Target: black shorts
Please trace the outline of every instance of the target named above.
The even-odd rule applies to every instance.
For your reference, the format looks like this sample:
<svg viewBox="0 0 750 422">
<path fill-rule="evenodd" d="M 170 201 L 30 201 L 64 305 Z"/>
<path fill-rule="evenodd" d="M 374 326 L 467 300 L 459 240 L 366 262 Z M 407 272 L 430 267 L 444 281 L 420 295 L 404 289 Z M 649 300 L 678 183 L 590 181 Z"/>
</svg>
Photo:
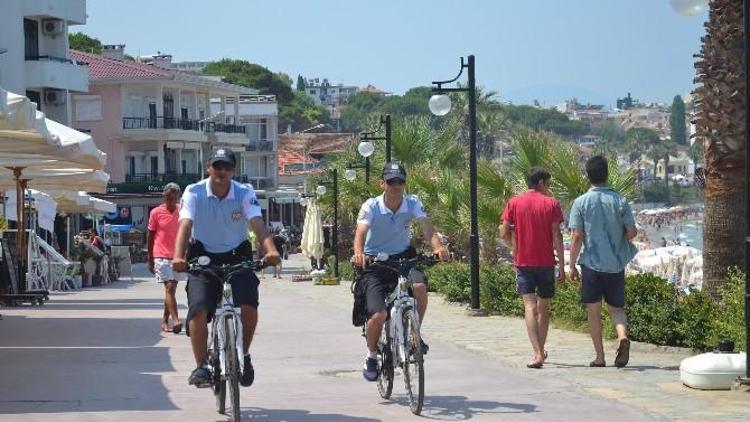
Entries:
<svg viewBox="0 0 750 422">
<path fill-rule="evenodd" d="M 603 297 L 607 304 L 616 308 L 622 308 L 625 304 L 625 280 L 624 271 L 617 273 L 608 273 L 596 271 L 585 266 L 581 265 L 581 299 L 582 303 L 587 304 L 597 303 L 601 301 Z"/>
<path fill-rule="evenodd" d="M 395 289 L 398 282 L 398 274 L 394 271 L 382 268 L 368 268 L 360 273 L 360 280 L 365 283 L 366 289 L 366 306 L 368 319 L 374 314 L 385 309 L 385 301 L 388 295 Z M 411 277 L 413 283 L 422 283 L 427 284 L 427 280 L 425 276 L 421 271 L 414 269 Z M 409 294 L 412 293 L 410 288 Z"/>
<path fill-rule="evenodd" d="M 517 267 L 517 292 L 520 296 L 527 294 L 535 294 L 540 298 L 548 299 L 553 297 L 555 292 L 555 267 Z"/>
<path fill-rule="evenodd" d="M 208 321 L 211 321 L 221 297 L 223 282 L 215 272 L 208 270 L 202 270 L 189 273 L 186 289 L 188 300 L 188 306 L 187 323 L 197 313 L 204 310 L 208 312 Z M 248 305 L 256 309 L 259 305 L 259 281 L 255 273 L 248 269 L 235 272 L 230 281 L 232 288 L 234 306 Z"/>
</svg>

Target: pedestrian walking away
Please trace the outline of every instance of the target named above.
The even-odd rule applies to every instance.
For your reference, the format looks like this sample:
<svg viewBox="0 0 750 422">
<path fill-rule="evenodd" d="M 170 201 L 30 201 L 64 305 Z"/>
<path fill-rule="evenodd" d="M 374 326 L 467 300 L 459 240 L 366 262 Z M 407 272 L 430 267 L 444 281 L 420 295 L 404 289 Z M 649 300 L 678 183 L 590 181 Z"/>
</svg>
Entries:
<svg viewBox="0 0 750 422">
<path fill-rule="evenodd" d="M 555 282 L 563 282 L 565 275 L 563 237 L 559 227 L 563 221 L 563 215 L 559 202 L 549 195 L 551 176 L 548 171 L 540 167 L 531 167 L 527 174 L 527 182 L 529 190 L 512 198 L 508 203 L 501 217 L 500 236 L 503 240 L 514 252 L 514 263 L 517 273 L 517 292 L 523 299 L 526 330 L 532 346 L 532 358 L 526 367 L 538 369 L 542 367 L 547 355 L 545 347 L 550 322 L 549 303 L 555 292 Z"/>
<path fill-rule="evenodd" d="M 182 324 L 179 318 L 176 297 L 176 290 L 178 282 L 187 280 L 185 273 L 173 271 L 172 264 L 175 242 L 178 229 L 179 202 L 181 191 L 180 186 L 175 183 L 168 183 L 163 190 L 163 203 L 152 210 L 149 216 L 147 236 L 148 254 L 148 270 L 155 275 L 158 282 L 164 284 L 165 296 L 161 327 L 162 331 L 178 334 L 182 331 Z M 172 322 L 171 328 L 169 323 L 170 317 Z"/>
<path fill-rule="evenodd" d="M 605 367 L 606 363 L 602 339 L 601 307 L 603 298 L 606 303 L 618 336 L 618 346 L 614 362 L 616 367 L 625 367 L 629 361 L 630 343 L 627 333 L 627 319 L 625 311 L 625 280 L 624 269 L 637 252 L 636 247 L 630 242 L 637 234 L 634 217 L 626 199 L 607 185 L 608 173 L 608 161 L 600 155 L 589 159 L 586 164 L 587 177 L 592 185 L 589 191 L 575 200 L 570 211 L 569 225 L 573 232 L 570 250 L 570 278 L 581 279 L 581 300 L 586 306 L 588 323 L 596 355 L 589 365 L 593 367 Z M 581 268 L 580 275 L 576 265 L 577 260 Z"/>
<path fill-rule="evenodd" d="M 367 381 L 375 381 L 378 375 L 377 346 L 383 325 L 387 317 L 385 306 L 385 298 L 395 289 L 398 274 L 380 269 L 367 269 L 367 257 L 374 257 L 382 253 L 388 254 L 391 258 L 412 258 L 416 256 L 416 251 L 411 245 L 411 223 L 417 220 L 421 225 L 425 241 L 430 243 L 433 252 L 443 260 L 448 260 L 449 254 L 429 222 L 422 204 L 416 196 L 405 195 L 406 171 L 400 163 L 388 162 L 383 170 L 381 184 L 384 193 L 377 197 L 368 199 L 362 206 L 358 215 L 354 243 L 353 265 L 363 271 L 359 276 L 366 287 L 366 311 L 367 315 L 366 332 L 367 353 L 362 374 Z M 423 319 L 427 308 L 427 292 L 426 279 L 422 273 L 415 273 L 411 289 L 416 300 L 420 323 Z M 429 349 L 423 341 L 421 346 L 424 354 Z"/>
<path fill-rule="evenodd" d="M 218 148 L 205 164 L 209 177 L 187 187 L 182 197 L 173 268 L 177 271 L 187 271 L 188 261 L 203 255 L 209 257 L 213 265 L 228 264 L 233 265 L 252 258 L 252 248 L 247 238 L 247 228 L 252 229 L 265 250 L 264 260 L 273 266 L 280 261 L 280 257 L 266 228 L 262 216 L 260 204 L 252 187 L 232 181 L 236 165 L 234 153 L 230 149 Z M 188 379 L 189 384 L 205 388 L 210 385 L 210 374 L 207 362 L 207 344 L 208 332 L 207 323 L 211 321 L 221 294 L 222 280 L 215 274 L 208 270 L 192 272 L 188 275 L 187 291 L 188 299 L 187 331 L 197 366 Z M 240 307 L 244 356 L 240 381 L 243 386 L 249 386 L 253 383 L 255 375 L 249 350 L 257 323 L 259 299 L 258 290 L 259 280 L 251 270 L 237 271 L 230 281 L 234 306 Z"/>
</svg>

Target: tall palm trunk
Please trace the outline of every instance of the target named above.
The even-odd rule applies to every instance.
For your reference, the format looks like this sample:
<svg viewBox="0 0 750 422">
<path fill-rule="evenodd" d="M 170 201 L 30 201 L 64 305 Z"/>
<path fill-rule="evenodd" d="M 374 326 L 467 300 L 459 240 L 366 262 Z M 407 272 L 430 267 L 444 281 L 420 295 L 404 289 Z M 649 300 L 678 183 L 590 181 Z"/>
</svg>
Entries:
<svg viewBox="0 0 750 422">
<path fill-rule="evenodd" d="M 745 228 L 744 212 L 746 207 L 744 194 L 745 178 L 744 150 L 745 146 L 745 99 L 743 0 L 715 0 L 710 3 L 709 19 L 706 25 L 707 32 L 695 66 L 698 74 L 696 81 L 702 84 L 694 91 L 697 96 L 696 134 L 704 144 L 706 182 L 704 192 L 705 209 L 704 222 L 704 287 L 712 296 L 717 297 L 717 288 L 724 283 L 727 269 L 731 266 L 741 266 L 744 258 L 743 248 Z"/>
</svg>

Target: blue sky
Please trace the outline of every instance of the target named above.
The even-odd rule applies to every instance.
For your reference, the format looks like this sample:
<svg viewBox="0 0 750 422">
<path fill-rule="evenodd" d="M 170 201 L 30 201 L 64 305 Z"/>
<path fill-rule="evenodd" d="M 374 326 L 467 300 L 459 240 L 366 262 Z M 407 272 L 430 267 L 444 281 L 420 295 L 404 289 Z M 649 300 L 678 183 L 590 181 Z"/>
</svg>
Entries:
<svg viewBox="0 0 750 422">
<path fill-rule="evenodd" d="M 226 57 L 244 59 L 290 75 L 295 81 L 298 74 L 308 77 L 326 77 L 333 83 L 362 86 L 369 84 L 399 94 L 413 86 L 428 85 L 431 80 L 450 79 L 458 72 L 459 57 L 475 54 L 478 84 L 499 93 L 500 98 L 520 104 L 537 100 L 550 105 L 574 95 L 584 102 L 612 104 L 628 92 L 641 101 L 671 102 L 673 96 L 691 91 L 694 76 L 693 55 L 699 51 L 706 13 L 690 18 L 675 13 L 667 0 L 313 0 L 131 0 L 123 2 L 88 0 L 88 24 L 74 28 L 108 43 L 126 43 L 126 53 L 134 55 L 159 52 L 172 54 L 175 61 L 214 60 Z"/>
</svg>

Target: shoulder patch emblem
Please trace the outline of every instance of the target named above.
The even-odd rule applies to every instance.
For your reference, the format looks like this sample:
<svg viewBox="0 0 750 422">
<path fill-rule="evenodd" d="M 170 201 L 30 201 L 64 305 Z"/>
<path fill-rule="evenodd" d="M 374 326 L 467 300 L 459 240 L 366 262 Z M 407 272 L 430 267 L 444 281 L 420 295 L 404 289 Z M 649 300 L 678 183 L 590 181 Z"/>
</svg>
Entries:
<svg viewBox="0 0 750 422">
<path fill-rule="evenodd" d="M 366 215 L 366 211 L 365 209 L 361 209 L 359 212 L 358 217 L 357 217 L 359 220 L 364 219 Z"/>
</svg>

